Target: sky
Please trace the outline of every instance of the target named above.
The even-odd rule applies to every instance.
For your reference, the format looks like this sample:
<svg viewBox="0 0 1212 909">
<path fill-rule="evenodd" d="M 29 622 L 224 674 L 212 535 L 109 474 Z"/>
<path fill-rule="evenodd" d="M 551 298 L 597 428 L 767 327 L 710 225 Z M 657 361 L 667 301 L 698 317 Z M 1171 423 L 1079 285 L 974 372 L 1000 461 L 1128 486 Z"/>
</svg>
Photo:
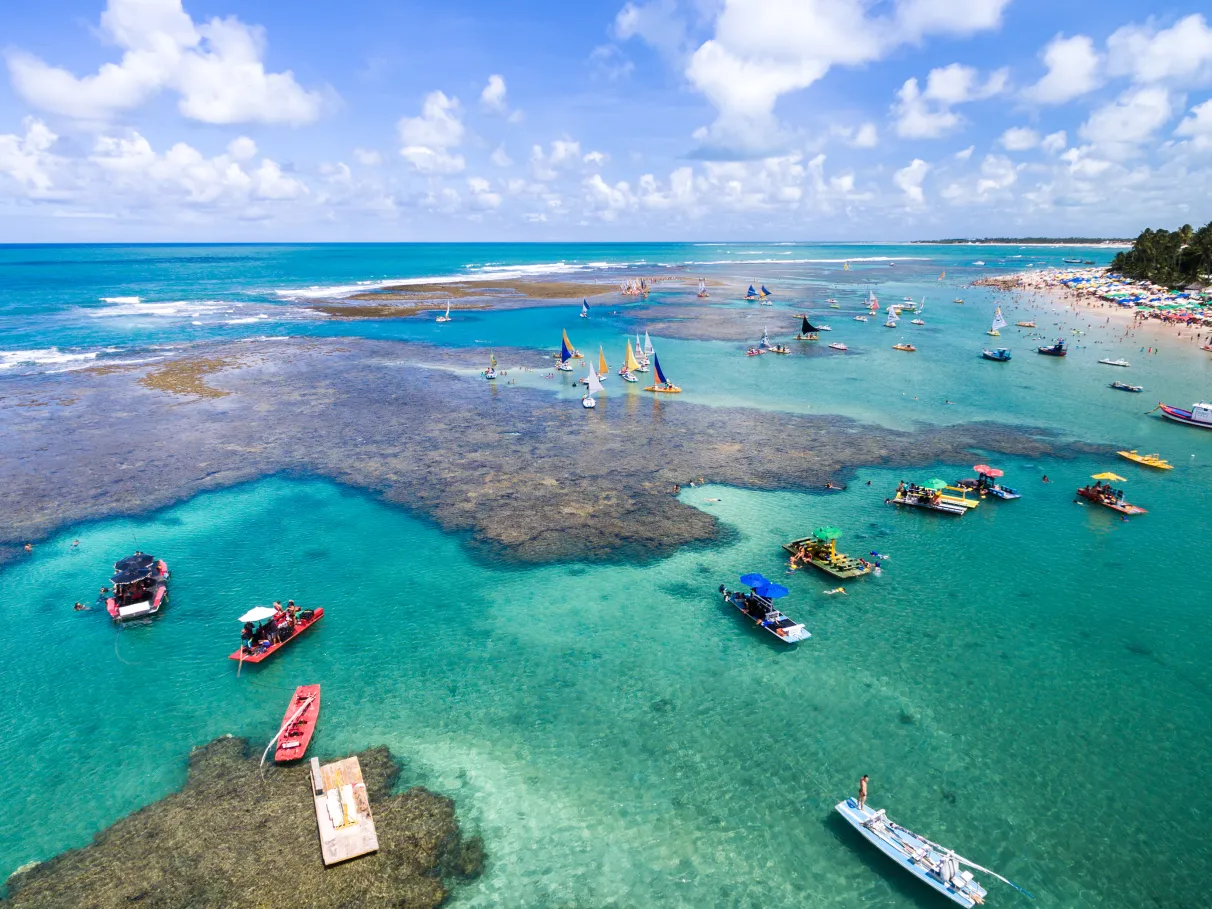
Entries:
<svg viewBox="0 0 1212 909">
<path fill-rule="evenodd" d="M 495 3 L 470 0 L 376 3 L 358 0 L 39 0 L 0 8 L 0 242 L 153 241 L 313 241 L 880 240 L 983 236 L 1135 236 L 1141 229 L 1212 221 L 1212 26 L 1202 4 L 1060 3 L 1029 0 L 667 0 Z"/>
</svg>

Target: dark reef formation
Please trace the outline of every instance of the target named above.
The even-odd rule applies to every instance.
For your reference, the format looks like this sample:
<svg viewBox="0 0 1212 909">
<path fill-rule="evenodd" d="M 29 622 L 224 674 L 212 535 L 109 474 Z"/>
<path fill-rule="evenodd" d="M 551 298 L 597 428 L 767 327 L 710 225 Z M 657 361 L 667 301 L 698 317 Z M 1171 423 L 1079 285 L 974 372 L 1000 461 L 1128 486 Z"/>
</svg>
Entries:
<svg viewBox="0 0 1212 909">
<path fill-rule="evenodd" d="M 523 561 L 658 557 L 688 543 L 717 539 L 720 529 L 714 518 L 673 498 L 672 486 L 702 476 L 714 482 L 761 489 L 816 489 L 864 465 L 971 464 L 972 450 L 1037 457 L 1103 449 L 1058 440 L 1045 432 L 987 423 L 898 431 L 843 418 L 712 407 L 640 394 L 606 394 L 591 413 L 540 388 L 485 382 L 470 371 L 482 366 L 483 352 L 354 339 L 314 340 L 293 339 L 231 344 L 201 351 L 199 369 L 186 360 L 160 368 L 9 379 L 0 406 L 0 558 L 67 523 L 163 507 L 196 494 L 276 472 L 325 476 L 401 504 L 508 557 Z M 548 369 L 551 361 L 539 352 L 496 350 L 503 367 L 522 362 Z M 221 394 L 205 396 L 199 382 Z"/>
<path fill-rule="evenodd" d="M 121 820 L 97 835 L 92 844 L 21 871 L 9 879 L 10 898 L 0 902 L 5 909 L 108 909 L 137 906 L 153 909 L 259 909 L 297 907 L 316 909 L 399 907 L 426 909 L 439 906 L 448 896 L 447 881 L 479 875 L 483 858 L 480 840 L 460 837 L 452 801 L 419 788 L 393 794 L 398 768 L 385 747 L 358 754 L 381 846 L 377 853 L 326 869 L 322 863 L 306 761 L 294 767 L 267 766 L 263 778 L 245 740 L 225 736 L 190 755 L 189 779 L 183 789 Z"/>
</svg>

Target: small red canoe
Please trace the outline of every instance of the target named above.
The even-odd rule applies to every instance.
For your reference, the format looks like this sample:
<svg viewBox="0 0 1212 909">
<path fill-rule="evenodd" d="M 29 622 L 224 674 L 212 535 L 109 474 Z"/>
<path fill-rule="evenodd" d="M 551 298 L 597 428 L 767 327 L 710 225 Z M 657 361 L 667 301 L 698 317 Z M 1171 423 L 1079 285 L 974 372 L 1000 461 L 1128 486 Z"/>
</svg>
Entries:
<svg viewBox="0 0 1212 909">
<path fill-rule="evenodd" d="M 266 648 L 251 653 L 243 652 L 241 648 L 229 655 L 229 659 L 249 663 L 258 663 L 266 659 L 283 647 L 297 639 L 301 634 L 319 621 L 325 615 L 322 607 L 316 609 L 310 618 L 297 622 L 292 635 L 284 641 L 277 642 Z"/>
<path fill-rule="evenodd" d="M 308 747 L 317 723 L 320 709 L 320 685 L 305 685 L 297 688 L 284 716 L 274 760 L 280 763 L 294 761 L 303 757 Z"/>
</svg>

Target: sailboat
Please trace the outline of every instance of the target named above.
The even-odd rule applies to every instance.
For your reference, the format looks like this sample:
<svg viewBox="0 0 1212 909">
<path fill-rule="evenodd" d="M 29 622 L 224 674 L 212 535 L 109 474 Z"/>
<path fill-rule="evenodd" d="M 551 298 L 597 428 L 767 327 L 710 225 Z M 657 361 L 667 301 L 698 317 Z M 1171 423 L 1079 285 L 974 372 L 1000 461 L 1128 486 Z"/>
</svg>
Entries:
<svg viewBox="0 0 1212 909">
<path fill-rule="evenodd" d="M 582 308 L 580 314 L 580 318 L 588 318 L 589 312 L 589 308 L 587 304 L 587 300 L 583 299 Z"/>
<path fill-rule="evenodd" d="M 643 373 L 648 372 L 648 360 L 647 356 L 643 354 L 641 342 L 639 334 L 637 333 L 634 349 L 634 356 L 639 365 L 629 371 L 637 373 Z"/>
<path fill-rule="evenodd" d="M 600 344 L 599 353 L 599 364 L 597 372 L 600 379 L 608 376 L 608 367 L 604 355 L 603 347 Z"/>
<path fill-rule="evenodd" d="M 654 356 L 654 350 L 647 332 L 645 332 L 644 337 L 644 348 L 643 346 L 645 364 Z"/>
<path fill-rule="evenodd" d="M 847 260 L 844 264 L 844 270 L 850 270 L 850 266 L 848 261 Z"/>
<path fill-rule="evenodd" d="M 560 361 L 556 368 L 560 371 L 567 372 L 572 372 L 573 368 L 569 361 L 572 356 L 572 352 L 567 344 L 562 341 L 561 350 L 559 354 Z"/>
<path fill-rule="evenodd" d="M 806 316 L 802 316 L 802 321 L 800 333 L 796 335 L 796 340 L 812 341 L 819 340 L 818 329 L 811 325 L 811 324 Z"/>
<path fill-rule="evenodd" d="M 564 351 L 566 350 L 569 357 L 577 359 L 583 359 L 583 355 L 574 347 L 567 334 L 566 329 L 562 333 L 562 341 L 561 352 L 553 355 L 555 359 L 565 360 Z"/>
<path fill-rule="evenodd" d="M 991 329 L 986 333 L 992 336 L 1000 336 L 999 328 L 1006 327 L 1008 323 L 1003 316 L 999 305 L 995 310 Z"/>
<path fill-rule="evenodd" d="M 924 309 L 926 299 L 924 296 L 921 304 L 919 304 L 916 310 L 916 315 L 917 317 L 911 320 L 911 324 L 918 325 L 925 325 L 926 323 L 920 317 Z"/>
<path fill-rule="evenodd" d="M 698 284 L 698 291 L 697 296 L 700 298 L 705 298 L 709 297 L 706 280 L 700 277 Z"/>
<path fill-rule="evenodd" d="M 771 296 L 772 294 L 765 286 L 763 283 L 761 286 L 760 296 L 765 297 Z"/>
<path fill-rule="evenodd" d="M 604 389 L 595 372 L 591 366 L 586 381 L 588 389 L 582 400 L 582 406 L 587 409 L 591 409 L 596 407 L 596 401 L 594 395 L 603 391 Z"/>
<path fill-rule="evenodd" d="M 446 323 L 451 321 L 450 314 L 450 305 L 449 301 L 448 301 L 444 315 L 437 317 L 436 321 L 439 323 Z"/>
<path fill-rule="evenodd" d="M 626 350 L 624 366 L 619 369 L 619 375 L 626 381 L 633 383 L 639 381 L 633 373 L 641 371 L 641 367 L 632 350 L 629 338 L 626 342 Z"/>
<path fill-rule="evenodd" d="M 645 388 L 646 391 L 661 393 L 680 393 L 682 389 L 668 381 L 663 372 L 659 363 L 659 359 L 654 354 L 652 360 L 656 375 L 656 382 L 651 386 Z"/>
<path fill-rule="evenodd" d="M 497 361 L 494 353 L 490 350 L 490 367 L 481 374 L 487 380 L 495 380 L 497 377 L 497 370 L 496 372 Z"/>
<path fill-rule="evenodd" d="M 879 307 L 878 299 L 873 290 L 869 289 L 868 300 L 868 308 L 870 312 L 874 313 L 878 311 Z"/>
<path fill-rule="evenodd" d="M 945 270 L 943 270 L 937 280 L 941 281 L 945 279 Z"/>
<path fill-rule="evenodd" d="M 751 285 L 748 288 L 746 295 L 746 299 L 750 300 L 758 298 L 758 294 L 751 283 Z"/>
<path fill-rule="evenodd" d="M 894 305 L 890 305 L 888 308 L 888 317 L 884 324 L 887 327 L 893 328 L 897 327 L 897 319 L 899 315 L 899 309 Z"/>
</svg>

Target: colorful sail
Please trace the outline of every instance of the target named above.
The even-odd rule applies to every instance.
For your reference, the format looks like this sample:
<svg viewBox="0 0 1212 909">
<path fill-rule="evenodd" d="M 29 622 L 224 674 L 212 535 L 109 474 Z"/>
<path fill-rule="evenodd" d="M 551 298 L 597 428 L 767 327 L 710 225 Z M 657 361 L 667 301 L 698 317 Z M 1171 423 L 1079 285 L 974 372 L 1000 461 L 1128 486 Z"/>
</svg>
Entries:
<svg viewBox="0 0 1212 909">
<path fill-rule="evenodd" d="M 761 287 L 761 296 L 768 296 L 772 295 L 770 291 L 766 288 L 764 284 Z"/>
<path fill-rule="evenodd" d="M 630 342 L 629 340 L 626 345 L 625 368 L 630 372 L 638 371 L 641 366 L 633 354 Z"/>
<path fill-rule="evenodd" d="M 844 270 L 850 270 L 850 266 L 848 261 L 847 260 L 844 264 Z"/>
<path fill-rule="evenodd" d="M 565 329 L 562 333 L 562 339 L 563 345 L 567 347 L 571 356 L 579 356 L 576 352 L 575 348 L 568 336 Z"/>
<path fill-rule="evenodd" d="M 644 347 L 643 349 L 646 357 L 653 357 L 654 350 L 647 332 L 644 333 Z"/>
<path fill-rule="evenodd" d="M 757 292 L 751 284 L 747 291 L 746 297 L 757 297 Z"/>
<path fill-rule="evenodd" d="M 1000 306 L 996 308 L 992 324 L 991 330 L 997 331 L 1002 327 L 1006 327 L 1008 323 L 1004 318 L 1001 311 Z"/>
<path fill-rule="evenodd" d="M 598 374 L 604 376 L 608 374 L 608 368 L 603 349 L 600 344 L 599 355 L 599 361 Z"/>
<path fill-rule="evenodd" d="M 567 362 L 571 357 L 572 353 L 567 342 L 567 336 L 565 334 L 562 340 L 561 345 L 560 358 L 561 362 Z"/>
<path fill-rule="evenodd" d="M 586 316 L 589 312 L 589 308 L 587 303 L 587 299 L 583 299 L 582 308 L 581 312 L 582 316 Z"/>
<path fill-rule="evenodd" d="M 662 371 L 659 363 L 659 359 L 654 356 L 653 355 L 653 361 L 654 369 L 656 374 L 657 382 L 660 384 L 665 385 L 669 384 L 668 381 Z"/>
<path fill-rule="evenodd" d="M 490 367 L 495 369 L 497 365 L 497 361 L 494 353 L 490 351 Z"/>
</svg>

